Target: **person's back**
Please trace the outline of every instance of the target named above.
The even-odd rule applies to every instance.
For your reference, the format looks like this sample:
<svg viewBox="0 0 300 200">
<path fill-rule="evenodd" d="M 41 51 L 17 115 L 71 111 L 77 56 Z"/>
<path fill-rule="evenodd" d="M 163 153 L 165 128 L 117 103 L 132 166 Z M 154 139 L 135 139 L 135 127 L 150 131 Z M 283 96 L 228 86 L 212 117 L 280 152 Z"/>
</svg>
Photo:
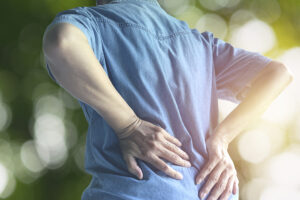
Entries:
<svg viewBox="0 0 300 200">
<path fill-rule="evenodd" d="M 183 150 L 190 156 L 191 167 L 182 167 L 166 161 L 172 167 L 183 175 L 183 180 L 176 180 L 168 176 L 147 162 L 137 159 L 144 175 L 142 180 L 138 179 L 128 171 L 125 161 L 123 160 L 118 138 L 111 127 L 107 123 L 91 106 L 79 100 L 89 125 L 86 147 L 85 168 L 93 177 L 91 182 L 82 195 L 83 200 L 103 200 L 126 199 L 161 200 L 165 199 L 178 200 L 199 200 L 198 193 L 202 184 L 195 185 L 195 177 L 207 158 L 205 139 L 218 124 L 218 110 L 217 97 L 235 102 L 239 102 L 237 95 L 244 87 L 270 59 L 254 53 L 247 57 L 243 57 L 247 52 L 233 47 L 216 38 L 209 32 L 200 33 L 195 29 L 190 29 L 186 23 L 167 14 L 160 6 L 156 0 L 113 0 L 106 4 L 89 7 L 79 7 L 62 12 L 57 15 L 52 24 L 63 22 L 71 23 L 81 29 L 88 39 L 90 45 L 113 85 L 128 104 L 140 118 L 164 128 L 167 132 L 181 141 Z M 238 199 L 238 195 L 231 194 L 229 200 Z M 246 64 L 253 69 L 245 74 Z M 256 58 L 256 62 L 252 66 L 248 60 Z M 230 70 L 235 70 L 235 74 L 231 74 Z M 54 81 L 54 76 L 49 72 Z"/>
</svg>

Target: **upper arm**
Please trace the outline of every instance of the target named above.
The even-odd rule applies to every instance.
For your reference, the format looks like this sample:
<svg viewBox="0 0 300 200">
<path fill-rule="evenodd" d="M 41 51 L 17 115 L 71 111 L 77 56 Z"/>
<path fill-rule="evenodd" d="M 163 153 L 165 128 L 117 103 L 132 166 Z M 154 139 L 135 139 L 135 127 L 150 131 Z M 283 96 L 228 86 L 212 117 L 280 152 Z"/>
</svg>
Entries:
<svg viewBox="0 0 300 200">
<path fill-rule="evenodd" d="M 69 23 L 58 23 L 53 25 L 50 29 L 46 30 L 43 39 L 43 50 L 46 56 L 47 55 L 48 55 L 56 52 L 58 48 L 63 48 L 68 45 L 73 43 L 74 42 L 84 42 L 88 43 L 88 40 L 84 33 L 77 27 Z"/>
<path fill-rule="evenodd" d="M 283 63 L 276 60 L 271 60 L 260 72 L 260 73 L 256 75 L 256 77 L 249 81 L 248 85 L 250 85 L 251 86 L 255 80 L 259 78 L 261 76 L 267 75 L 271 73 L 281 73 L 279 74 L 290 76 L 292 79 L 293 77 L 293 76 L 289 68 L 283 64 Z"/>
<path fill-rule="evenodd" d="M 271 74 L 277 74 L 280 76 L 287 76 L 290 80 L 291 82 L 293 79 L 293 75 L 289 69 L 282 63 L 278 61 L 274 60 L 272 60 L 252 79 L 248 82 L 244 88 L 237 94 L 237 98 L 241 100 L 245 98 L 247 94 L 247 93 L 251 88 L 253 84 L 257 79 L 261 77 L 268 76 Z"/>
<path fill-rule="evenodd" d="M 250 81 L 260 73 L 260 72 L 273 60 L 269 58 L 260 54 L 260 53 L 248 51 L 244 49 L 234 47 L 233 45 L 218 38 L 214 37 L 212 33 L 208 32 L 204 32 L 203 35 L 205 37 L 209 40 L 211 47 L 211 51 L 213 62 L 214 73 L 215 79 L 216 91 L 218 98 L 230 101 L 236 103 L 240 103 L 242 100 L 241 95 L 242 91 L 245 91 L 245 88 L 249 88 Z"/>
<path fill-rule="evenodd" d="M 97 45 L 102 45 L 96 37 L 100 37 L 100 34 L 98 34 L 98 29 L 94 21 L 88 11 L 88 8 L 84 7 L 75 8 L 63 11 L 57 14 L 53 20 L 47 27 L 44 33 L 43 38 L 43 44 L 42 46 L 45 59 L 45 65 L 50 77 L 56 82 L 57 82 L 51 70 L 54 71 L 56 58 L 60 54 L 66 49 L 70 46 L 73 47 L 76 45 L 78 47 L 83 46 L 87 47 L 87 42 L 91 48 L 95 51 L 97 51 L 97 55 L 101 55 L 100 48 L 92 46 L 97 40 Z"/>
</svg>

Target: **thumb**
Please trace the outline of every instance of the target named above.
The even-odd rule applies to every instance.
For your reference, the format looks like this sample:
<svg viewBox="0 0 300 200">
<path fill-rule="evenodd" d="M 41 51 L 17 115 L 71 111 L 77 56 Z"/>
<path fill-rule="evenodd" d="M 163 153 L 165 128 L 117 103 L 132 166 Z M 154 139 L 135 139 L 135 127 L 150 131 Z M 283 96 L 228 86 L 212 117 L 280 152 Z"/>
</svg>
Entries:
<svg viewBox="0 0 300 200">
<path fill-rule="evenodd" d="M 130 172 L 136 176 L 140 179 L 144 178 L 143 177 L 143 175 L 142 171 L 138 165 L 134 157 L 130 155 L 126 156 L 125 155 L 124 159 L 126 162 L 129 172 Z"/>
<path fill-rule="evenodd" d="M 233 190 L 233 194 L 236 194 L 238 190 L 238 184 L 239 182 L 237 176 L 235 179 Z"/>
</svg>

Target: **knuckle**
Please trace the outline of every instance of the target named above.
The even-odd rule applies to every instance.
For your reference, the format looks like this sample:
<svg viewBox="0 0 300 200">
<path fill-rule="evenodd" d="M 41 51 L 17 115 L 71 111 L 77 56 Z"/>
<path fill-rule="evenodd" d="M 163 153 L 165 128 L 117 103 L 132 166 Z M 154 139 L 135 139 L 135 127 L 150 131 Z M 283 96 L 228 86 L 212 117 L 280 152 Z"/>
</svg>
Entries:
<svg viewBox="0 0 300 200">
<path fill-rule="evenodd" d="M 132 167 L 128 167 L 128 171 L 132 173 L 134 172 L 134 169 Z"/>
<path fill-rule="evenodd" d="M 156 126 L 156 131 L 161 132 L 162 130 L 163 129 L 159 126 Z"/>
<path fill-rule="evenodd" d="M 131 162 L 127 162 L 127 164 L 128 168 L 133 169 L 134 166 Z"/>
<path fill-rule="evenodd" d="M 151 140 L 151 142 L 150 140 L 148 144 L 151 149 L 155 149 L 159 146 L 158 145 L 155 141 Z"/>
<path fill-rule="evenodd" d="M 218 181 L 218 177 L 216 176 L 212 176 L 211 178 L 211 182 L 213 182 L 214 183 Z"/>
<path fill-rule="evenodd" d="M 176 146 L 175 151 L 178 155 L 184 156 L 185 154 L 183 150 L 177 147 Z"/>
<path fill-rule="evenodd" d="M 145 155 L 147 157 L 145 158 L 152 159 L 152 153 L 149 151 L 147 151 Z"/>
<path fill-rule="evenodd" d="M 160 140 L 162 137 L 162 132 L 159 130 L 155 130 L 151 136 L 151 139 L 155 141 Z"/>
<path fill-rule="evenodd" d="M 146 157 L 147 151 L 144 151 L 144 150 L 140 152 L 141 157 Z"/>
<path fill-rule="evenodd" d="M 227 168 L 225 171 L 225 174 L 228 178 L 229 181 L 230 177 L 235 175 L 233 171 L 232 170 Z"/>
<path fill-rule="evenodd" d="M 223 156 L 221 154 L 217 153 L 215 156 L 217 160 L 219 160 L 223 159 Z"/>
<path fill-rule="evenodd" d="M 163 141 L 164 139 L 163 133 L 161 131 L 157 136 L 157 140 L 159 141 Z"/>
<path fill-rule="evenodd" d="M 161 170 L 165 172 L 168 171 L 168 165 L 164 164 L 165 165 L 162 165 L 161 169 L 163 169 Z"/>
<path fill-rule="evenodd" d="M 149 150 L 145 150 L 147 151 L 144 151 L 141 153 L 143 157 L 148 159 L 152 157 L 150 156 L 152 156 L 150 151 Z"/>
<path fill-rule="evenodd" d="M 209 160 L 210 165 L 218 163 L 220 160 L 221 159 L 217 157 L 213 157 L 210 159 Z"/>
<path fill-rule="evenodd" d="M 228 168 L 225 168 L 222 174 L 226 177 L 226 175 L 227 177 L 230 171 Z"/>
<path fill-rule="evenodd" d="M 158 132 L 157 134 L 157 132 L 153 132 L 153 134 L 151 134 L 150 139 L 151 141 L 155 141 L 157 137 Z"/>
<path fill-rule="evenodd" d="M 166 140 L 162 140 L 161 143 L 162 145 L 166 146 L 167 149 L 168 143 Z"/>
<path fill-rule="evenodd" d="M 228 194 L 232 193 L 231 192 L 231 189 L 229 188 L 228 188 L 224 191 Z"/>
<path fill-rule="evenodd" d="M 171 144 L 170 145 L 170 150 L 174 152 L 176 152 L 177 148 L 175 145 Z"/>
<path fill-rule="evenodd" d="M 183 150 L 177 147 L 176 148 L 176 153 L 181 156 L 184 157 L 188 156 L 187 155 Z"/>
<path fill-rule="evenodd" d="M 197 179 L 201 179 L 202 180 L 203 179 L 203 175 L 202 174 L 198 174 Z"/>
<path fill-rule="evenodd" d="M 228 164 L 226 160 L 224 159 L 222 159 L 221 162 L 222 164 L 227 166 Z"/>
<path fill-rule="evenodd" d="M 219 161 L 220 154 L 216 152 L 212 152 L 211 155 L 211 159 L 214 160 L 218 159 Z"/>
<path fill-rule="evenodd" d="M 208 172 L 209 170 L 209 172 L 213 170 L 213 166 L 209 166 L 207 169 Z"/>
<path fill-rule="evenodd" d="M 170 172 L 170 175 L 175 178 L 177 177 L 177 173 L 175 172 Z"/>
<path fill-rule="evenodd" d="M 234 166 L 230 164 L 230 165 L 227 166 L 228 169 L 232 171 L 235 170 Z"/>
<path fill-rule="evenodd" d="M 216 186 L 218 190 L 222 190 L 223 188 L 223 184 L 217 184 Z"/>
<path fill-rule="evenodd" d="M 226 186 L 227 185 L 222 185 L 221 187 L 221 191 L 226 191 L 227 193 Z"/>
<path fill-rule="evenodd" d="M 154 131 L 155 135 L 159 135 L 162 134 L 162 129 L 160 128 L 158 129 L 157 129 Z"/>
<path fill-rule="evenodd" d="M 178 162 L 180 160 L 176 154 L 170 154 L 170 159 L 174 160 L 172 161 L 177 161 Z"/>
<path fill-rule="evenodd" d="M 222 185 L 220 186 L 222 190 L 222 191 L 226 190 L 227 184 L 227 180 L 226 182 L 222 181 L 223 182 L 219 185 Z"/>
</svg>

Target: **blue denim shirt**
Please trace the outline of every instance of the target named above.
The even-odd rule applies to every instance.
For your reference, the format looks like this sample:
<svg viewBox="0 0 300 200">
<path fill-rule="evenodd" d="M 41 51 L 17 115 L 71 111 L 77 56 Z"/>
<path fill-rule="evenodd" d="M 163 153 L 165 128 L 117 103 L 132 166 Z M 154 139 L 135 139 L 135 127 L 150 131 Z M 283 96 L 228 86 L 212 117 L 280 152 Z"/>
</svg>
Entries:
<svg viewBox="0 0 300 200">
<path fill-rule="evenodd" d="M 200 32 L 196 29 L 191 29 L 186 22 L 177 19 L 166 13 L 156 0 L 110 0 L 107 4 L 90 7 L 78 7 L 58 13 L 52 22 L 47 28 L 54 24 L 63 22 L 75 25 L 85 34 L 96 56 L 116 89 L 128 104 L 142 120 L 146 120 L 163 128 L 170 134 L 182 142 L 182 149 L 189 154 L 192 165 L 189 169 L 167 162 L 172 167 L 183 174 L 183 180 L 176 180 L 166 175 L 147 162 L 136 159 L 143 172 L 144 176 L 142 180 L 138 179 L 128 171 L 126 164 L 121 155 L 118 138 L 113 130 L 99 114 L 89 105 L 78 100 L 89 124 L 86 139 L 85 168 L 86 172 L 92 175 L 92 180 L 81 196 L 82 200 L 199 200 L 198 193 L 199 189 L 207 179 L 203 180 L 199 185 L 195 185 L 195 176 L 207 159 L 205 137 L 218 125 L 218 98 L 240 103 L 244 97 L 236 95 L 242 91 L 246 92 L 247 83 L 272 60 L 260 54 L 233 47 L 232 45 L 216 37 L 210 32 Z M 238 200 L 239 193 L 230 196 L 229 200 Z M 56 80 L 46 64 L 51 79 Z"/>
</svg>

